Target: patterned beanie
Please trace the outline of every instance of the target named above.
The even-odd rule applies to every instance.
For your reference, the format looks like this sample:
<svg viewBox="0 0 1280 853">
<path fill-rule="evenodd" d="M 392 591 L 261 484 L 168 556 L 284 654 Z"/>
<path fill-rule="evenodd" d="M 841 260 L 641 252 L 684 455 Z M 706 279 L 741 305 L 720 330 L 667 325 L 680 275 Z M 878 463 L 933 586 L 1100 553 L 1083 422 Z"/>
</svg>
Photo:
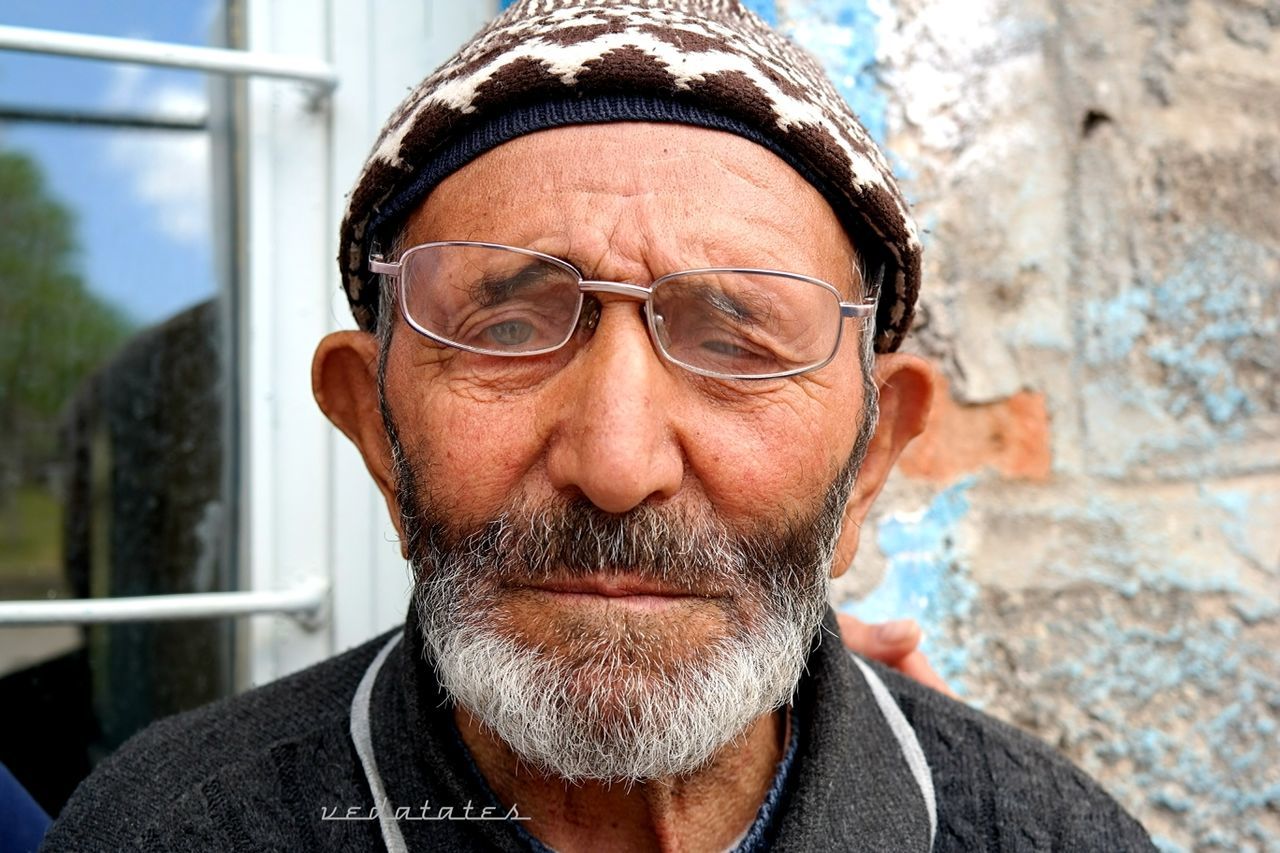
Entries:
<svg viewBox="0 0 1280 853">
<path fill-rule="evenodd" d="M 885 266 L 876 325 L 875 349 L 881 353 L 896 350 L 909 328 L 920 283 L 921 246 L 912 220 L 884 156 L 813 59 L 734 0 L 521 0 L 505 11 L 410 93 L 386 123 L 350 196 L 341 230 L 339 263 L 351 309 L 361 329 L 375 328 L 380 280 L 368 271 L 368 254 L 379 241 L 384 249 L 435 186 L 479 155 L 521 135 L 565 125 L 629 121 L 673 122 L 729 131 L 766 147 L 794 168 L 828 200 L 869 269 Z"/>
</svg>

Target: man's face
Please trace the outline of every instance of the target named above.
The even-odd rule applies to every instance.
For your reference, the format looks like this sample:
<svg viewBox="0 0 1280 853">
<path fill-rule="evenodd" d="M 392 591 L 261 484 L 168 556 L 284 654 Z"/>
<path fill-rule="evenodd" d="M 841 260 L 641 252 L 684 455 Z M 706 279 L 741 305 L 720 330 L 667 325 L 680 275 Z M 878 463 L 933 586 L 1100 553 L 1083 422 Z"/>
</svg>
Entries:
<svg viewBox="0 0 1280 853">
<path fill-rule="evenodd" d="M 524 359 L 487 357 L 439 346 L 398 323 L 387 349 L 383 401 L 397 460 L 396 498 L 419 582 L 418 600 L 446 687 L 509 741 L 540 725 L 526 713 L 541 701 L 544 716 L 579 716 L 570 740 L 595 737 L 595 753 L 693 724 L 675 717 L 719 709 L 721 730 L 704 732 L 701 745 L 666 743 L 658 751 L 690 753 L 679 769 L 692 770 L 712 742 L 734 736 L 751 718 L 786 700 L 797 678 L 823 605 L 835 534 L 856 466 L 850 463 L 865 411 L 857 328 L 847 328 L 845 342 L 832 364 L 798 378 L 719 382 L 662 362 L 649 341 L 638 302 L 601 294 L 596 327 L 556 353 Z M 856 300 L 855 255 L 836 218 L 815 190 L 776 156 L 736 136 L 675 125 L 627 124 L 557 129 L 519 138 L 477 159 L 441 184 L 408 223 L 403 246 L 442 240 L 477 240 L 533 249 L 569 260 L 589 278 L 644 283 L 679 269 L 726 266 L 773 268 L 823 278 Z M 644 776 L 670 771 L 651 759 L 583 767 L 540 753 L 572 749 L 564 742 L 555 748 L 526 743 L 530 757 L 567 776 Z M 513 696 L 549 682 L 556 682 L 541 699 Z M 495 721 L 514 700 L 525 716 Z"/>
</svg>

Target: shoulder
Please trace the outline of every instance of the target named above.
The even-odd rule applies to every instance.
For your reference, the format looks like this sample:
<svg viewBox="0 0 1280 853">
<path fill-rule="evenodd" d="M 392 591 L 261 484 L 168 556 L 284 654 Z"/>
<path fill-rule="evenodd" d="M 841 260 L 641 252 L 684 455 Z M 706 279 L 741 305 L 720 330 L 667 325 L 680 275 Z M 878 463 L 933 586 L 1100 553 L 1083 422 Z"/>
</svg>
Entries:
<svg viewBox="0 0 1280 853">
<path fill-rule="evenodd" d="M 935 849 L 1039 850 L 1058 849 L 1155 850 L 1146 831 L 1108 793 L 1064 756 L 1032 736 L 960 702 L 955 701 L 875 663 L 874 668 L 914 730 L 932 773 L 938 810 L 938 835 Z"/>
<path fill-rule="evenodd" d="M 162 849 L 172 846 L 175 831 L 186 837 L 191 849 L 207 849 L 216 838 L 233 839 L 235 827 L 212 825 L 250 818 L 252 812 L 288 811 L 289 788 L 295 785 L 323 791 L 328 773 L 330 787 L 355 778 L 355 758 L 347 733 L 351 698 L 369 663 L 392 635 L 385 634 L 358 647 L 299 672 L 237 696 L 195 710 L 158 721 L 128 741 L 81 783 L 47 835 L 44 849 Z M 200 837 L 205 830 L 218 833 L 211 837 Z M 287 824 L 287 814 L 275 815 Z"/>
</svg>

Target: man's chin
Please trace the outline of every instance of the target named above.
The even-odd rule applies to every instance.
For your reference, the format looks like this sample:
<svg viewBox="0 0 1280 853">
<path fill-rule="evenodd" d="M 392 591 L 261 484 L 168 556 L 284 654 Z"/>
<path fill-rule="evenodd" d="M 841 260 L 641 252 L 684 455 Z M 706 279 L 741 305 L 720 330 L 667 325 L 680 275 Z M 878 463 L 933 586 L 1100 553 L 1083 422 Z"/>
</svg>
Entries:
<svg viewBox="0 0 1280 853">
<path fill-rule="evenodd" d="M 741 663 L 730 643 L 681 643 L 678 631 L 645 626 L 645 634 L 637 633 L 634 614 L 610 614 L 604 619 L 582 614 L 554 643 L 527 642 L 490 624 L 457 639 L 442 666 L 445 686 L 461 708 L 537 771 L 571 781 L 633 782 L 689 776 L 704 766 L 760 714 L 778 705 L 776 700 L 755 703 L 754 713 L 738 699 L 760 685 L 726 662 Z"/>
</svg>

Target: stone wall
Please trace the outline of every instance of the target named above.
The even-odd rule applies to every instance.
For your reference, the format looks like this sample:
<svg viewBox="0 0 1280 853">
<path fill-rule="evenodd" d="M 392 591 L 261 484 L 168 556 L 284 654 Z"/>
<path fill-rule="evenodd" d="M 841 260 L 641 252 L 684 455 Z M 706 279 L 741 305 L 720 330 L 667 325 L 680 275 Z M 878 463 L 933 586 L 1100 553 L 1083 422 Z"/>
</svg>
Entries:
<svg viewBox="0 0 1280 853">
<path fill-rule="evenodd" d="M 782 0 L 752 4 L 816 53 L 892 155 L 925 233 L 926 271 L 922 317 L 910 348 L 933 359 L 944 381 L 929 433 L 908 454 L 880 502 L 855 567 L 838 591 L 846 607 L 872 618 L 911 614 L 925 623 L 930 654 L 967 700 L 1041 736 L 1093 774 L 1145 823 L 1164 850 L 1280 850 L 1280 268 L 1280 1 L 1264 0 Z"/>
</svg>

